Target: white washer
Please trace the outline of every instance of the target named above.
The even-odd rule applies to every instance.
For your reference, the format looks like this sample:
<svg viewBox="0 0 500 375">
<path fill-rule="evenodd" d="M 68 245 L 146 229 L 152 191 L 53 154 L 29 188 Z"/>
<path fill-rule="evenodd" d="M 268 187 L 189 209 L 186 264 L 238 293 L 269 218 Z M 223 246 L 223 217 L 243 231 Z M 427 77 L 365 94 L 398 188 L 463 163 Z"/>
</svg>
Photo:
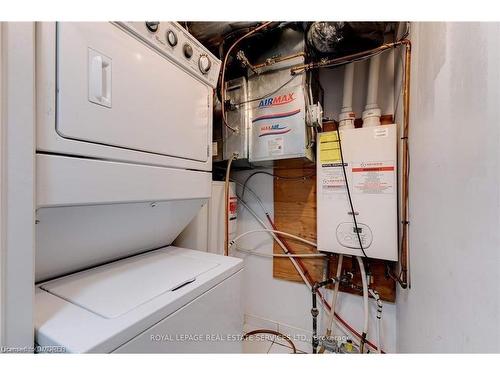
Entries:
<svg viewBox="0 0 500 375">
<path fill-rule="evenodd" d="M 43 347 L 62 346 L 66 352 L 175 353 L 236 353 L 241 352 L 242 314 L 240 291 L 242 260 L 170 246 L 165 248 L 104 265 L 38 285 L 35 296 L 36 311 L 35 322 L 37 344 Z"/>
</svg>

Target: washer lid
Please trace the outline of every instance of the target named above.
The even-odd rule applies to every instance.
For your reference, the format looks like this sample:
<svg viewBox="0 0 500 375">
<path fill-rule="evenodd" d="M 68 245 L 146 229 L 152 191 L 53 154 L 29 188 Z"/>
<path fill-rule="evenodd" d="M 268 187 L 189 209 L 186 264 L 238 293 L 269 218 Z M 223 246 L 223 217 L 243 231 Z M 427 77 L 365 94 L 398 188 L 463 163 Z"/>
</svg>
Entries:
<svg viewBox="0 0 500 375">
<path fill-rule="evenodd" d="M 164 293 L 170 293 L 195 280 L 197 276 L 220 265 L 219 263 L 210 261 L 197 259 L 188 255 L 172 254 L 162 249 L 131 258 L 125 259 L 55 280 L 41 285 L 42 289 L 67 301 L 105 318 L 116 318 Z"/>
</svg>

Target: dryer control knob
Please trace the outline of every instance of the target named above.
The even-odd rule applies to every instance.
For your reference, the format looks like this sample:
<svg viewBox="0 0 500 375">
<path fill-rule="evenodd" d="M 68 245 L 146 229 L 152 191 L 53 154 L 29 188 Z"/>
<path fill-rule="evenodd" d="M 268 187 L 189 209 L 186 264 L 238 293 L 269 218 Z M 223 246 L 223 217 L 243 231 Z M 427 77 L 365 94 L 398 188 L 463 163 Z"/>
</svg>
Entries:
<svg viewBox="0 0 500 375">
<path fill-rule="evenodd" d="M 159 23 L 161 22 L 155 21 L 147 21 L 149 22 L 145 22 L 146 27 L 150 32 L 155 33 L 157 32 L 159 28 Z"/>
<path fill-rule="evenodd" d="M 199 69 L 203 74 L 207 74 L 209 71 L 211 67 L 211 62 L 208 56 L 204 54 L 200 56 L 199 61 L 198 60 Z"/>
<path fill-rule="evenodd" d="M 173 47 L 177 45 L 178 41 L 176 34 L 171 30 L 168 30 L 166 36 L 166 38 L 170 46 Z"/>
<path fill-rule="evenodd" d="M 184 44 L 183 49 L 184 56 L 188 59 L 190 59 L 192 57 L 193 53 L 193 48 L 188 44 Z"/>
</svg>

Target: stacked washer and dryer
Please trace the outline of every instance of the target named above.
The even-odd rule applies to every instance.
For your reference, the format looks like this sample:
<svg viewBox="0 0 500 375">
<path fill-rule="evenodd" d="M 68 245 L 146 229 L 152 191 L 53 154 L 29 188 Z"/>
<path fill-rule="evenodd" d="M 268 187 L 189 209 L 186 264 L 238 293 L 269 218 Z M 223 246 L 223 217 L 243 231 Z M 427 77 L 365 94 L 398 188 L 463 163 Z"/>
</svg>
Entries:
<svg viewBox="0 0 500 375">
<path fill-rule="evenodd" d="M 198 212 L 211 195 L 212 125 L 212 99 L 220 68 L 220 62 L 176 22 L 119 22 L 115 23 L 41 23 L 37 25 L 37 156 L 37 187 L 35 329 L 36 344 L 43 346 L 60 346 L 70 352 L 240 352 L 243 315 L 240 296 L 242 262 L 238 259 L 171 246 L 172 242 Z"/>
</svg>

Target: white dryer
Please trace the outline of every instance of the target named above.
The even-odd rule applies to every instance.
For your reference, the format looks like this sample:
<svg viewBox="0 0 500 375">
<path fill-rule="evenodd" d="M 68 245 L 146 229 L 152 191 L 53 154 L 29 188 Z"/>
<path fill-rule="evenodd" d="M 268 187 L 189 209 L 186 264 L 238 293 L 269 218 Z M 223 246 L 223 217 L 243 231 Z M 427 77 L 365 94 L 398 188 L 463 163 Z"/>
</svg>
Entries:
<svg viewBox="0 0 500 375">
<path fill-rule="evenodd" d="M 212 99 L 220 68 L 220 61 L 175 22 L 160 22 L 153 28 L 146 22 L 90 23 L 61 22 L 37 24 L 37 107 L 43 109 L 37 112 L 37 153 L 75 156 L 197 170 L 211 171 L 212 114 Z"/>
<path fill-rule="evenodd" d="M 242 312 L 239 290 L 241 260 L 169 246 L 211 195 L 212 98 L 221 63 L 176 22 L 119 22 L 114 23 L 37 23 L 37 189 L 35 333 L 37 344 L 46 347 L 56 345 L 70 352 L 235 352 L 241 351 Z"/>
</svg>

